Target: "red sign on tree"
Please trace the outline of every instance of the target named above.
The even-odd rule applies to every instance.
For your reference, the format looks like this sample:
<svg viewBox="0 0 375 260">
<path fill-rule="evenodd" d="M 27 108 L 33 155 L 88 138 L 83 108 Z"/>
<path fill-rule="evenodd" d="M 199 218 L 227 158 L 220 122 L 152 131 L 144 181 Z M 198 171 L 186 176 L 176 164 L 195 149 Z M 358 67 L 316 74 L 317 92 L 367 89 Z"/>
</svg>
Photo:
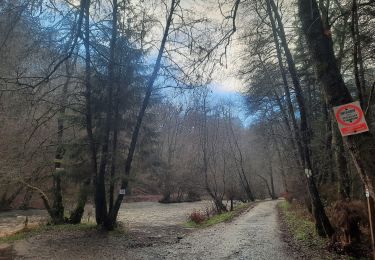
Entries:
<svg viewBox="0 0 375 260">
<path fill-rule="evenodd" d="M 336 119 L 338 123 L 338 126 L 342 135 L 345 136 L 357 134 L 369 131 L 368 125 L 365 120 L 364 114 L 362 110 L 358 101 L 350 103 L 340 106 L 338 106 L 333 108 Z"/>
</svg>

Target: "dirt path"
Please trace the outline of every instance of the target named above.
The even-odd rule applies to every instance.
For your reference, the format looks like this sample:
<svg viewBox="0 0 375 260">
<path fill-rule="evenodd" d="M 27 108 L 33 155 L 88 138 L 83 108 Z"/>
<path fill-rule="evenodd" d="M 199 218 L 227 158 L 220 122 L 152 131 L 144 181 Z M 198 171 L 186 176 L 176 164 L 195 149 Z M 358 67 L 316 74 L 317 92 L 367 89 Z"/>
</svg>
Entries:
<svg viewBox="0 0 375 260">
<path fill-rule="evenodd" d="M 159 205 L 155 205 L 151 210 L 146 203 L 143 211 L 141 206 L 133 209 L 145 214 L 134 219 L 134 226 L 130 223 L 130 228 L 126 234 L 111 235 L 94 230 L 82 231 L 57 231 L 47 232 L 25 240 L 15 243 L 14 250 L 17 255 L 16 259 L 123 259 L 131 260 L 144 259 L 248 259 L 286 260 L 293 258 L 285 254 L 284 244 L 281 240 L 277 217 L 276 201 L 261 202 L 249 211 L 244 213 L 233 221 L 229 223 L 222 223 L 209 228 L 194 230 L 183 228 L 175 222 L 184 221 L 182 212 L 188 208 L 202 206 L 203 203 L 173 205 L 169 210 L 164 209 L 161 214 L 158 209 Z M 157 221 L 161 215 L 165 216 L 171 222 Z M 157 225 L 150 225 L 150 220 L 154 220 Z M 132 216 L 127 216 L 127 218 L 131 223 Z M 182 208 L 178 212 L 178 207 Z M 147 226 L 145 221 L 149 221 Z"/>
<path fill-rule="evenodd" d="M 193 233 L 187 236 L 178 243 L 172 245 L 138 249 L 132 250 L 128 253 L 128 259 L 261 259 L 274 260 L 279 259 L 285 260 L 293 258 L 285 253 L 284 245 L 280 237 L 280 233 L 277 218 L 277 211 L 276 207 L 277 201 L 267 201 L 260 203 L 252 209 L 230 223 L 222 223 L 211 228 L 203 229 Z"/>
</svg>

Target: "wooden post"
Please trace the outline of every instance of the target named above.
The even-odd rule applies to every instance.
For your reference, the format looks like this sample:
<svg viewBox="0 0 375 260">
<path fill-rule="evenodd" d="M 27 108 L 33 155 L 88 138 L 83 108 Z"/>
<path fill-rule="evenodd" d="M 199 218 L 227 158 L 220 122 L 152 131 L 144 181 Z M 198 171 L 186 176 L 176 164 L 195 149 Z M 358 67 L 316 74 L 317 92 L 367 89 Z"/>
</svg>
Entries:
<svg viewBox="0 0 375 260">
<path fill-rule="evenodd" d="M 369 218 L 369 222 L 371 237 L 372 255 L 372 259 L 375 260 L 375 224 L 374 199 L 370 196 L 369 191 L 367 187 L 365 187 L 367 202 Z"/>
</svg>

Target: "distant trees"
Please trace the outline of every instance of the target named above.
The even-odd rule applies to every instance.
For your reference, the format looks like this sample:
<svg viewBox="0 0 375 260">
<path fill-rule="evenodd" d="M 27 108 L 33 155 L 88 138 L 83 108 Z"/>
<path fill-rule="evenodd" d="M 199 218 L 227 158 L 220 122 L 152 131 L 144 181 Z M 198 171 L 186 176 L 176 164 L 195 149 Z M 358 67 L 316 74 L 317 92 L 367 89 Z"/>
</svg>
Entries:
<svg viewBox="0 0 375 260">
<path fill-rule="evenodd" d="M 13 146 L 10 154 L 15 162 L 4 156 L 6 163 L 1 175 L 9 189 L 1 195 L 5 209 L 18 196 L 24 194 L 25 207 L 33 193 L 41 196 L 54 224 L 79 223 L 83 216 L 85 204 L 94 198 L 96 222 L 109 230 L 115 227 L 118 212 L 125 194 L 131 191 L 129 183 L 135 179 L 137 172 L 157 171 L 154 178 L 163 171 L 164 196 L 167 201 L 177 192 L 177 200 L 184 196 L 189 200 L 199 199 L 200 191 L 197 165 L 196 146 L 188 145 L 177 152 L 177 147 L 183 145 L 197 130 L 192 131 L 188 126 L 200 112 L 191 113 L 186 109 L 176 109 L 170 134 L 157 132 L 164 129 L 153 123 L 159 116 L 157 106 L 162 103 L 158 97 L 164 88 L 175 88 L 177 93 L 183 89 L 192 89 L 206 85 L 210 80 L 215 64 L 210 62 L 223 54 L 217 50 L 228 41 L 235 29 L 229 22 L 229 34 L 223 24 L 213 40 L 207 32 L 211 30 L 204 12 L 197 13 L 191 12 L 192 6 L 186 6 L 179 1 L 155 1 L 150 7 L 142 2 L 82 0 L 78 2 L 60 1 L 6 1 L 1 3 L 2 19 L 8 21 L 1 24 L 5 36 L 2 40 L 0 53 L 4 57 L 0 77 L 2 86 L 1 98 L 6 100 L 4 126 L 1 130 Z M 19 118 L 28 123 L 20 126 L 16 141 L 12 139 L 8 128 L 21 122 Z M 24 168 L 24 161 L 29 163 L 15 181 L 6 169 Z M 230 16 L 223 18 L 227 21 L 234 20 L 239 1 L 229 8 Z M 179 161 L 181 150 L 193 155 L 182 165 Z M 160 144 L 166 145 L 167 149 L 162 148 L 160 156 L 154 154 Z M 166 20 L 158 23 L 165 9 Z M 178 184 L 178 189 L 172 189 L 171 181 Z M 25 148 L 21 158 L 19 150 L 23 144 Z M 176 178 L 172 172 L 181 170 Z M 18 108 L 17 112 L 11 112 L 9 108 Z M 163 153 L 168 153 L 164 163 Z M 19 117 L 11 121 L 8 117 Z M 132 171 L 133 160 L 136 167 Z M 221 199 L 226 194 L 223 189 Z M 164 136 L 168 140 L 163 144 Z"/>
</svg>

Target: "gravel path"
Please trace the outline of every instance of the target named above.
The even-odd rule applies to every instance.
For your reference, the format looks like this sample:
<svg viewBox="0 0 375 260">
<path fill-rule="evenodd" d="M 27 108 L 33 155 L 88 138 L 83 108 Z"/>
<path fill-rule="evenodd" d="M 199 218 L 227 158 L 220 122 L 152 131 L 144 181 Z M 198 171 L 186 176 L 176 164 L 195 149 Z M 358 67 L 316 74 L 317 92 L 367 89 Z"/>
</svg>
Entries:
<svg viewBox="0 0 375 260">
<path fill-rule="evenodd" d="M 285 260 L 293 258 L 285 253 L 284 245 L 280 237 L 280 233 L 277 218 L 277 211 L 276 207 L 277 201 L 266 201 L 259 204 L 230 223 L 224 223 L 205 229 L 200 230 L 189 235 L 176 244 L 149 248 L 136 249 L 129 252 L 128 259 L 226 259 L 250 259 Z"/>
<path fill-rule="evenodd" d="M 163 259 L 192 259 L 250 259 L 285 260 L 294 258 L 285 254 L 285 246 L 281 240 L 277 217 L 276 201 L 265 201 L 259 203 L 250 210 L 244 213 L 231 222 L 219 224 L 208 228 L 197 230 L 187 229 L 175 224 L 185 220 L 186 211 L 206 206 L 205 203 L 178 204 L 166 206 L 142 204 L 143 207 L 133 208 L 138 214 L 123 217 L 134 224 L 129 226 L 127 234 L 111 235 L 93 230 L 83 232 L 59 231 L 46 232 L 18 242 L 14 244 L 15 259 L 67 259 L 71 260 L 80 259 L 123 259 L 127 260 L 150 259 L 154 260 Z M 169 224 L 162 219 L 163 214 L 169 220 Z M 154 225 L 150 225 L 153 221 Z"/>
</svg>

